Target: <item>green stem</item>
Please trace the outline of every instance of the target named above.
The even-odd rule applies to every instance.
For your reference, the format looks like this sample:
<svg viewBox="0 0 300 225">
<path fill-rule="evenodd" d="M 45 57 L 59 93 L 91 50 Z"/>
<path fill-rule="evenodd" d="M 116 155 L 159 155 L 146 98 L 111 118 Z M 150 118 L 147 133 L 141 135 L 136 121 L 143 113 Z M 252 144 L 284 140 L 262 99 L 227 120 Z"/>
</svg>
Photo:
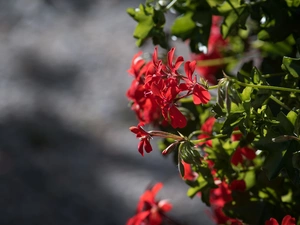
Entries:
<svg viewBox="0 0 300 225">
<path fill-rule="evenodd" d="M 278 91 L 282 91 L 293 92 L 300 93 L 300 90 L 298 89 L 288 88 L 275 86 L 263 85 L 247 84 L 234 79 L 233 81 L 241 86 L 247 87 L 251 87 L 261 89 L 274 90 Z"/>
<path fill-rule="evenodd" d="M 204 132 L 200 130 L 197 131 L 195 131 L 191 133 L 188 137 L 188 139 L 190 139 L 195 135 L 201 134 Z"/>
<path fill-rule="evenodd" d="M 209 86 L 208 89 L 209 90 L 216 89 L 220 86 L 218 85 L 211 85 L 213 86 Z"/>
<path fill-rule="evenodd" d="M 170 2 L 166 7 L 166 8 L 168 11 L 171 7 L 172 9 L 172 7 L 177 1 L 178 0 L 174 0 Z"/>
<path fill-rule="evenodd" d="M 162 131 L 149 131 L 148 133 L 152 136 L 154 136 L 164 138 L 169 138 L 180 141 L 185 140 L 185 138 L 174 134 Z"/>
<path fill-rule="evenodd" d="M 275 96 L 271 95 L 270 98 L 271 99 L 282 107 L 288 110 L 289 111 L 291 111 L 291 109 L 277 98 Z"/>
<path fill-rule="evenodd" d="M 267 78 L 278 76 L 286 75 L 286 73 L 281 72 L 281 73 L 267 74 L 263 74 L 262 77 Z"/>
<path fill-rule="evenodd" d="M 229 137 L 228 136 L 227 134 L 218 134 L 210 137 L 197 140 L 190 140 L 190 142 L 192 142 L 194 144 L 198 144 L 202 142 L 207 142 L 205 141 L 211 140 L 216 138 L 220 139 L 219 138 Z M 241 132 L 239 131 L 233 131 L 232 134 L 241 134 Z"/>
<path fill-rule="evenodd" d="M 230 62 L 232 60 L 236 58 L 232 56 L 229 57 L 220 58 L 216 59 L 204 60 L 197 61 L 197 66 L 203 67 L 204 66 L 216 66 L 226 64 Z"/>
</svg>

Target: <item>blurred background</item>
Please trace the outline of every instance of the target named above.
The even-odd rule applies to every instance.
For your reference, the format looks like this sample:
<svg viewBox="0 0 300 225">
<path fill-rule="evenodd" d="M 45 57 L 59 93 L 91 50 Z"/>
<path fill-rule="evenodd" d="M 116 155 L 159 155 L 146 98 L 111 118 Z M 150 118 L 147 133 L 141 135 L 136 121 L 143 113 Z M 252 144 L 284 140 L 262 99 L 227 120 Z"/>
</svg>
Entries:
<svg viewBox="0 0 300 225">
<path fill-rule="evenodd" d="M 165 185 L 159 196 L 172 202 L 174 207 L 170 215 L 182 224 L 211 224 L 209 217 L 205 214 L 206 209 L 198 196 L 191 200 L 186 196 L 187 186 L 180 178 L 176 167 L 170 158 L 164 158 L 156 151 L 141 157 L 137 150 L 138 140 L 129 132 L 128 127 L 137 124 L 134 113 L 130 111 L 125 93 L 131 82 L 131 78 L 127 73 L 133 55 L 139 51 L 132 36 L 136 23 L 126 14 L 126 8 L 138 6 L 144 0 L 0 0 L 0 209 L 0 225 L 122 225 L 134 214 L 139 197 L 148 185 L 162 181 Z M 187 48 L 177 43 L 180 53 L 187 54 Z M 150 44 L 143 49 L 152 52 L 154 47 Z"/>
</svg>

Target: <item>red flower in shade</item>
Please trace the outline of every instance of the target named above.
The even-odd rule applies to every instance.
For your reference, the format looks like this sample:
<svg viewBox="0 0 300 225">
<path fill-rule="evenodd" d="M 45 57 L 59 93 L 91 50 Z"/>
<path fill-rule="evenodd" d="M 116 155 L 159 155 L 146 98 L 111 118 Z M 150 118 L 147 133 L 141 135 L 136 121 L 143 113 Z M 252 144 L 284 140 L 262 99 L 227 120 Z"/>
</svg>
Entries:
<svg viewBox="0 0 300 225">
<path fill-rule="evenodd" d="M 220 26 L 222 18 L 217 16 L 213 16 L 213 21 L 208 42 L 208 49 L 207 54 L 204 54 L 192 55 L 192 58 L 196 60 L 201 62 L 201 61 L 218 59 L 222 59 L 222 55 L 220 49 L 228 44 L 228 42 L 222 38 L 222 35 L 220 31 Z M 217 82 L 216 76 L 217 72 L 224 66 L 221 64 L 217 65 L 211 66 L 197 66 L 196 68 L 197 72 L 212 84 L 216 84 Z"/>
<path fill-rule="evenodd" d="M 133 217 L 128 220 L 126 224 L 127 225 L 159 225 L 161 224 L 163 220 L 164 214 L 172 209 L 172 205 L 166 200 L 156 201 L 155 199 L 156 195 L 161 188 L 163 187 L 163 183 L 156 183 L 150 190 L 146 190 L 142 196 L 141 195 L 140 200 L 137 207 L 137 214 Z"/>
<path fill-rule="evenodd" d="M 150 143 L 150 139 L 152 138 L 150 134 L 142 128 L 142 124 L 139 124 L 137 127 L 133 126 L 129 128 L 131 132 L 135 133 L 137 138 L 141 139 L 138 145 L 138 150 L 143 157 L 144 154 L 144 150 L 148 153 L 150 153 L 152 151 L 152 147 Z"/>
<path fill-rule="evenodd" d="M 214 221 L 215 221 L 216 224 L 220 224 L 233 225 L 243 225 L 243 223 L 237 219 L 231 218 L 225 215 L 224 212 L 223 212 L 221 207 L 217 207 L 219 208 L 212 208 L 213 212 L 214 215 L 212 216 Z"/>
<path fill-rule="evenodd" d="M 230 185 L 230 189 L 233 190 L 242 191 L 242 192 L 246 190 L 246 184 L 244 180 L 236 180 L 232 181 Z"/>
<path fill-rule="evenodd" d="M 244 159 L 253 160 L 256 156 L 256 154 L 254 150 L 253 149 L 246 146 L 244 147 L 238 147 L 234 153 L 233 154 L 231 158 L 231 163 L 236 166 L 239 164 L 243 164 L 244 160 Z"/>
<path fill-rule="evenodd" d="M 211 97 L 211 96 L 207 89 L 205 89 L 202 85 L 197 82 L 196 76 L 195 75 L 193 79 L 193 74 L 195 70 L 196 61 L 190 62 L 191 61 L 187 61 L 184 66 L 186 75 L 187 75 L 187 78 L 183 79 L 185 80 L 185 83 L 180 84 L 179 87 L 182 91 L 188 90 L 188 94 L 192 93 L 193 97 L 193 101 L 195 105 L 203 103 L 204 104 L 208 103 Z"/>
<path fill-rule="evenodd" d="M 202 139 L 209 138 L 212 134 L 213 126 L 216 120 L 214 117 L 210 117 L 202 124 L 201 128 L 202 134 L 201 133 L 198 137 L 198 139 Z M 205 145 L 206 143 L 206 145 L 211 147 L 212 145 L 212 140 L 209 140 L 204 143 Z"/>
<path fill-rule="evenodd" d="M 296 225 L 296 221 L 295 218 L 291 217 L 290 215 L 286 215 L 283 219 L 281 225 Z M 269 218 L 271 219 L 267 221 L 266 220 L 265 225 L 279 225 L 279 224 L 276 219 L 272 218 Z"/>
</svg>

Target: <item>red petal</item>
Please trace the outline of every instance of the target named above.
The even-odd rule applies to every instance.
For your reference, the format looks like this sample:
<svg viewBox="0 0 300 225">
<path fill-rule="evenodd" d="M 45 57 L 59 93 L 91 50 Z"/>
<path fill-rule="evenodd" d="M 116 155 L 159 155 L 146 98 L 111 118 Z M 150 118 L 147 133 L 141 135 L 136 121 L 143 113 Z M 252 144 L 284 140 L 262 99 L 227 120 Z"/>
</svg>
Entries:
<svg viewBox="0 0 300 225">
<path fill-rule="evenodd" d="M 205 88 L 199 84 L 196 84 L 194 87 L 193 98 L 194 104 L 199 104 L 203 103 L 204 104 L 208 103 L 211 97 L 210 93 Z"/>
<path fill-rule="evenodd" d="M 169 67 L 172 68 L 173 68 L 173 63 L 172 65 L 174 53 L 175 52 L 175 48 L 174 47 L 172 48 L 171 49 L 168 53 L 168 57 L 167 58 Z"/>
<path fill-rule="evenodd" d="M 231 158 L 231 163 L 236 166 L 240 163 L 243 163 L 243 158 L 241 153 L 239 149 L 237 149 L 233 154 Z"/>
<path fill-rule="evenodd" d="M 132 126 L 128 129 L 130 129 L 130 131 L 136 134 L 137 134 L 141 131 L 140 130 L 139 128 L 135 126 Z"/>
<path fill-rule="evenodd" d="M 266 221 L 265 224 L 266 225 L 279 225 L 276 219 L 272 218 L 269 219 L 271 220 Z"/>
<path fill-rule="evenodd" d="M 176 61 L 173 69 L 176 70 L 180 67 L 184 60 L 185 59 L 181 56 L 179 56 Z"/>
<path fill-rule="evenodd" d="M 171 204 L 166 200 L 161 200 L 160 202 L 159 200 L 158 207 L 162 210 L 160 211 L 166 212 L 170 211 L 172 208 L 173 207 L 172 204 Z"/>
<path fill-rule="evenodd" d="M 146 138 L 144 142 L 144 147 L 146 152 L 149 153 L 152 151 L 152 147 L 150 143 Z"/>
<path fill-rule="evenodd" d="M 296 221 L 295 218 L 291 217 L 290 215 L 286 215 L 283 219 L 281 225 L 296 225 Z"/>
<path fill-rule="evenodd" d="M 159 182 L 160 183 L 157 183 L 152 187 L 151 191 L 154 196 L 158 193 L 163 186 L 163 183 Z"/>
<path fill-rule="evenodd" d="M 247 159 L 252 160 L 256 157 L 256 154 L 254 150 L 250 148 L 246 147 L 244 147 L 242 148 L 241 149 L 242 154 L 247 158 Z"/>
<path fill-rule="evenodd" d="M 184 128 L 186 126 L 187 122 L 187 121 L 184 115 L 174 106 L 174 105 L 170 107 L 169 111 L 169 115 L 171 122 L 172 127 L 175 128 Z"/>
<path fill-rule="evenodd" d="M 233 190 L 242 191 L 242 192 L 246 190 L 246 184 L 244 180 L 235 180 L 231 182 L 230 186 L 231 190 Z"/>
<path fill-rule="evenodd" d="M 143 152 L 144 146 L 144 142 L 145 141 L 141 140 L 138 145 L 138 150 L 143 157 L 144 155 L 144 150 Z"/>
</svg>

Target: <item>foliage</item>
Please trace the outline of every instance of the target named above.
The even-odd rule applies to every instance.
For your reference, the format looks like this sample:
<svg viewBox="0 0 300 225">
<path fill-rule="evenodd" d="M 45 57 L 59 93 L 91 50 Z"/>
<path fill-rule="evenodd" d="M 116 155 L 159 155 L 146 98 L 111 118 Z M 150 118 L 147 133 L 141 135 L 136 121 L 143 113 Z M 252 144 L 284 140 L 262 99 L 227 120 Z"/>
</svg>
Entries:
<svg viewBox="0 0 300 225">
<path fill-rule="evenodd" d="M 160 57 L 156 46 L 151 60 L 147 60 L 141 52 L 134 56 L 129 72 L 133 77 L 133 81 L 127 93 L 140 124 L 129 129 L 140 139 L 138 150 L 142 154 L 153 151 L 149 141 L 154 137 L 162 138 L 159 145 L 163 155 L 173 155 L 182 178 L 190 187 L 187 193 L 189 197 L 201 196 L 202 201 L 211 208 L 216 224 L 278 224 L 278 220 L 285 224 L 300 224 L 300 91 L 299 87 L 300 71 L 300 2 L 296 0 L 261 0 L 257 1 L 225 0 L 185 0 L 161 1 L 149 0 L 135 9 L 131 8 L 127 11 L 138 23 L 134 33 L 138 46 L 142 46 L 150 37 L 155 45 L 159 45 L 168 51 L 167 57 Z M 170 40 L 170 36 L 176 36 L 187 43 L 191 51 L 191 61 L 185 61 L 182 56 L 175 57 L 174 43 Z M 168 32 L 163 29 L 169 12 L 175 13 L 176 17 Z M 155 129 L 147 132 L 143 127 L 151 124 Z M 154 224 L 145 218 L 145 224 Z M 163 212 L 161 219 L 167 218 Z"/>
</svg>

